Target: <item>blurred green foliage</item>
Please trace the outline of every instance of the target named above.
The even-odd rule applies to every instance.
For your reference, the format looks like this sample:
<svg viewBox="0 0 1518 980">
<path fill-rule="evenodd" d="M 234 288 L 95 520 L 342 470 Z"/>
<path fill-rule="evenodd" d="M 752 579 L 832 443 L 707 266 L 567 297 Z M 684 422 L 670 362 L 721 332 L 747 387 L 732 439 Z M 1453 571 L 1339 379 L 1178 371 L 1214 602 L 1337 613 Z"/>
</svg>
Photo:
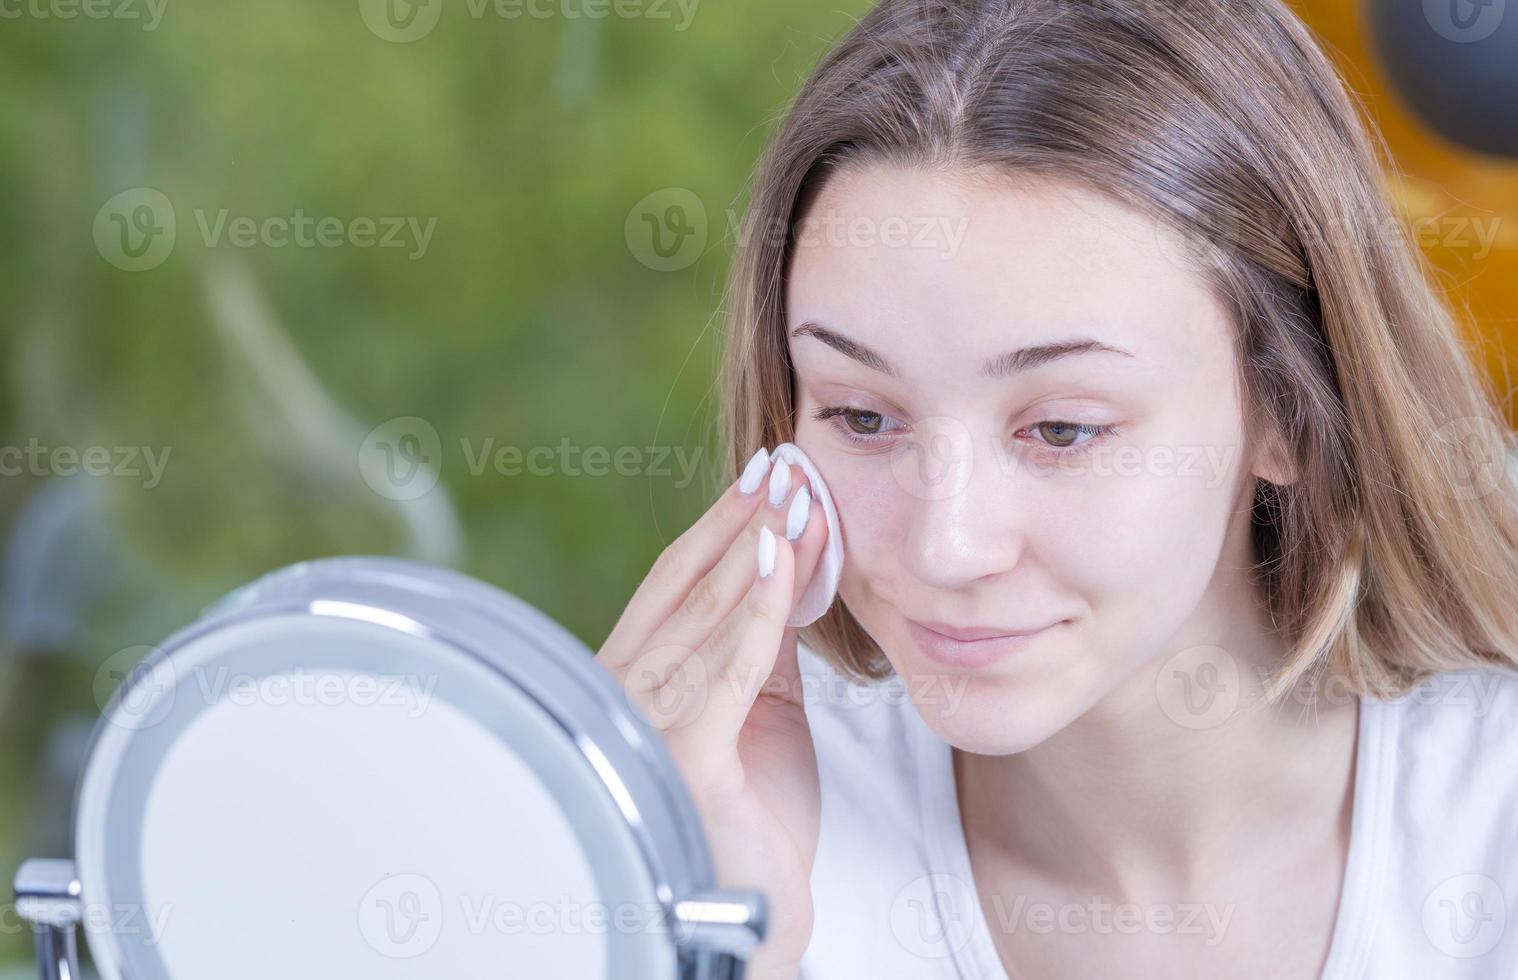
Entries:
<svg viewBox="0 0 1518 980">
<path fill-rule="evenodd" d="M 36 796 L 49 730 L 60 717 L 98 712 L 97 666 L 115 650 L 157 642 L 231 587 L 289 562 L 325 555 L 408 551 L 395 506 L 359 477 L 359 436 L 392 418 L 418 415 L 438 431 L 443 449 L 438 502 L 451 503 L 463 533 L 460 567 L 528 599 L 597 647 L 658 551 L 705 508 L 717 479 L 712 406 L 722 288 L 747 179 L 778 116 L 815 60 L 870 4 L 796 0 L 679 6 L 654 0 L 612 8 L 642 15 L 592 18 L 582 0 L 505 6 L 521 16 L 475 15 L 480 0 L 444 0 L 435 28 L 417 42 L 393 43 L 367 27 L 359 3 L 167 1 L 156 24 L 148 0 L 109 0 L 99 20 L 71 0 L 7 0 L 0 31 L 0 220 L 4 226 L 0 446 L 149 447 L 170 453 L 161 482 L 100 478 L 97 518 L 108 531 L 113 564 L 87 562 L 106 582 L 75 600 L 78 618 L 59 650 L 10 637 L 0 655 L 0 718 L 8 749 L 0 763 L 0 873 L 68 815 Z M 226 218 L 406 218 L 435 227 L 427 249 L 258 243 L 246 249 L 203 232 Z M 469 455 L 486 447 L 556 445 L 670 448 L 666 474 L 514 476 L 471 471 Z M 108 262 L 93 227 L 112 196 L 141 186 L 164 193 L 178 223 L 173 252 L 155 269 L 127 272 Z M 669 272 L 650 268 L 624 234 L 634 205 L 661 188 L 689 189 L 705 208 L 705 243 L 696 261 Z M 301 368 L 257 361 L 212 298 L 217 274 L 244 274 Z M 0 526 L 13 544 L 42 488 L 84 478 L 57 469 L 0 477 Z M 333 429 L 307 412 L 295 383 L 306 372 L 354 430 Z M 675 454 L 701 454 L 696 479 L 685 485 Z M 0 951 L 24 959 L 28 938 L 9 929 Z"/>
</svg>

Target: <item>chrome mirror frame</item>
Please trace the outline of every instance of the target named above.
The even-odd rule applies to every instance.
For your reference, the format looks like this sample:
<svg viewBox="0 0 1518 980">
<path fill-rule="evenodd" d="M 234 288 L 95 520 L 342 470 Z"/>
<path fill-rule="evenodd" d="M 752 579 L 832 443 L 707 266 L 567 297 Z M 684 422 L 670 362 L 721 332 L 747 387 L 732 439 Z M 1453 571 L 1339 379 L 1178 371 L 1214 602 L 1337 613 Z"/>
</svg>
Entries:
<svg viewBox="0 0 1518 980">
<path fill-rule="evenodd" d="M 130 738 L 107 728 L 133 697 L 133 687 L 199 640 L 232 626 L 278 615 L 349 617 L 437 640 L 465 653 L 515 687 L 549 715 L 594 772 L 636 840 L 644 872 L 654 888 L 675 948 L 676 980 L 741 980 L 748 957 L 765 935 L 768 911 L 763 894 L 714 887 L 714 870 L 698 815 L 658 732 L 645 721 L 610 675 L 592 660 L 591 651 L 559 624 L 515 596 L 453 571 L 394 558 L 352 557 L 309 561 L 281 569 L 231 593 L 156 650 L 120 685 L 97 723 L 76 792 L 73 850 L 80 850 L 82 797 L 103 737 Z M 14 880 L 18 914 L 33 926 L 40 980 L 79 980 L 77 933 L 86 891 L 79 874 L 91 864 L 70 859 L 34 859 L 23 863 Z M 92 953 L 103 952 L 87 934 Z"/>
</svg>

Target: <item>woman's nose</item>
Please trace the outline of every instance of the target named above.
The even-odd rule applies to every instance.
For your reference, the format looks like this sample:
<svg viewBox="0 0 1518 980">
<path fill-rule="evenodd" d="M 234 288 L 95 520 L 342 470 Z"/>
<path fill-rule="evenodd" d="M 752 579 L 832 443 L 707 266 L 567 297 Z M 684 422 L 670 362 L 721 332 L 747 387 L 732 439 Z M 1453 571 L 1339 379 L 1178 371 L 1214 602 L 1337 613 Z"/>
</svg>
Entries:
<svg viewBox="0 0 1518 980">
<path fill-rule="evenodd" d="M 995 464 L 959 423 L 947 423 L 926 431 L 892 461 L 898 490 L 907 497 L 910 515 L 901 558 L 906 568 L 925 584 L 947 589 L 959 587 L 1012 568 L 1018 561 L 1022 540 L 1013 520 L 1009 481 L 1003 479 Z"/>
</svg>

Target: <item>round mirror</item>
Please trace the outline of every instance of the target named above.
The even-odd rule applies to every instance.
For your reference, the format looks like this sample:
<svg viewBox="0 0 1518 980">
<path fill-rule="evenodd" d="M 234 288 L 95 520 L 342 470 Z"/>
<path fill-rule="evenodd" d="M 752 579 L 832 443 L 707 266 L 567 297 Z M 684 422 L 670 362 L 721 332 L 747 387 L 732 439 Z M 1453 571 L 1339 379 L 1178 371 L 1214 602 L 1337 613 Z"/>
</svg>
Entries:
<svg viewBox="0 0 1518 980">
<path fill-rule="evenodd" d="M 17 890 L 41 928 L 66 926 L 70 901 L 103 980 L 262 980 L 294 969 L 302 975 L 388 977 L 495 975 L 642 978 L 735 977 L 764 930 L 762 896 L 713 890 L 710 861 L 696 813 L 660 740 L 582 643 L 531 606 L 463 575 L 399 560 L 349 557 L 295 565 L 237 591 L 138 665 L 114 696 L 96 729 L 76 798 L 74 865 L 33 864 L 18 877 Z M 71 937 L 56 937 L 38 953 L 46 976 L 49 963 L 69 958 Z"/>
</svg>

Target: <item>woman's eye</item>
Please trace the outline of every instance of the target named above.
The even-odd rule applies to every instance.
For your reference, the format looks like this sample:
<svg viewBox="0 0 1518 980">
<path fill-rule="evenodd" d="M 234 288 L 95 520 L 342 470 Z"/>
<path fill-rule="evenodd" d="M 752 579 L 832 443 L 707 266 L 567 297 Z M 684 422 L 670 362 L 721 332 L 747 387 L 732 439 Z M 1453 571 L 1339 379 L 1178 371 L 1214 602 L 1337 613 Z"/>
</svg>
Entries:
<svg viewBox="0 0 1518 980">
<path fill-rule="evenodd" d="M 1046 421 L 1035 424 L 1032 428 L 1043 442 L 1056 449 L 1070 448 L 1099 435 L 1109 427 L 1098 425 L 1086 425 L 1060 421 Z"/>
<path fill-rule="evenodd" d="M 817 421 L 830 422 L 842 437 L 861 445 L 878 444 L 905 427 L 894 419 L 877 412 L 843 406 L 821 407 L 812 414 Z M 1046 420 L 1029 427 L 1020 434 L 1033 433 L 1038 442 L 1055 452 L 1075 451 L 1093 440 L 1116 430 L 1116 425 L 1083 424 L 1056 420 Z"/>
<path fill-rule="evenodd" d="M 890 434 L 901 427 L 895 420 L 880 413 L 840 406 L 830 406 L 821 408 L 812 414 L 817 421 L 837 420 L 833 424 L 839 426 L 839 432 L 847 438 L 862 441 Z"/>
<path fill-rule="evenodd" d="M 841 416 L 848 427 L 857 434 L 866 435 L 878 434 L 883 424 L 883 416 L 877 413 L 858 411 L 847 411 Z"/>
</svg>

